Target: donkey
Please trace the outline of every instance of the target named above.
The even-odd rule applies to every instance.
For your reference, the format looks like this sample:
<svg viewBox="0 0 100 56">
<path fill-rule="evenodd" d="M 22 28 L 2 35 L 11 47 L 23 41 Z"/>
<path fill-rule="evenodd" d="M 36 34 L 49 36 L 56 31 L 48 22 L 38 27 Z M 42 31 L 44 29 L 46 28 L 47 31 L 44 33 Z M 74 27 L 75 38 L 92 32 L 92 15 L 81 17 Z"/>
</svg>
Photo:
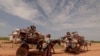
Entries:
<svg viewBox="0 0 100 56">
<path fill-rule="evenodd" d="M 87 50 L 88 52 L 88 46 L 91 46 L 91 42 L 86 40 L 85 40 L 83 44 L 84 50 Z"/>
<path fill-rule="evenodd" d="M 61 45 L 61 43 L 60 39 L 55 39 L 57 40 L 51 40 L 51 48 L 53 51 L 54 54 L 55 52 L 54 47 L 56 44 Z"/>
</svg>

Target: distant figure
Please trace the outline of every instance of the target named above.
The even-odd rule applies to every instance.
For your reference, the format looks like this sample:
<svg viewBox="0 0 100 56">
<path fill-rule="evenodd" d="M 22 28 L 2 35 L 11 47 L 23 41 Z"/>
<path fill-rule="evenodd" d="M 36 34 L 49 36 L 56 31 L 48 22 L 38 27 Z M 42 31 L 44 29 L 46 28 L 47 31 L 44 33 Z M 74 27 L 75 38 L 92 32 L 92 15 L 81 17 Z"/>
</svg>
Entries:
<svg viewBox="0 0 100 56">
<path fill-rule="evenodd" d="M 78 32 L 72 32 L 73 36 L 72 34 L 73 42 L 77 44 L 78 44 L 80 40 L 80 36 L 79 36 Z"/>
<path fill-rule="evenodd" d="M 18 33 L 19 32 L 16 31 L 12 32 L 13 43 L 17 43 Z M 11 36 L 10 35 L 10 37 L 11 37 Z"/>
<path fill-rule="evenodd" d="M 13 35 L 11 33 L 9 37 L 10 42 L 13 42 Z"/>
<path fill-rule="evenodd" d="M 67 32 L 66 34 L 66 38 L 68 38 L 69 42 L 71 40 L 71 36 L 70 32 Z"/>
<path fill-rule="evenodd" d="M 46 43 L 45 43 L 43 56 L 52 56 L 51 51 L 51 39 L 50 41 L 51 35 L 49 34 L 47 34 L 45 40 Z"/>
<path fill-rule="evenodd" d="M 16 29 L 16 31 L 12 32 L 9 39 L 12 43 L 12 49 L 15 43 L 17 45 L 18 41 L 19 43 L 20 41 L 19 37 L 18 39 L 19 35 L 19 29 Z"/>
<path fill-rule="evenodd" d="M 86 42 L 85 41 L 85 37 L 80 35 L 76 32 L 71 33 L 73 34 L 74 43 L 78 44 L 78 45 L 81 50 L 82 46 L 83 46 L 88 43 Z"/>
<path fill-rule="evenodd" d="M 70 32 L 67 32 L 65 36 L 64 35 L 64 40 L 67 44 L 71 39 L 71 36 Z"/>
<path fill-rule="evenodd" d="M 70 32 L 67 32 L 66 34 L 66 38 L 64 40 L 66 43 L 66 49 L 65 50 L 69 49 L 67 48 L 72 48 L 72 40 Z"/>
<path fill-rule="evenodd" d="M 84 50 L 87 50 L 88 52 L 88 46 L 91 46 L 91 41 L 85 40 L 83 44 Z"/>
<path fill-rule="evenodd" d="M 78 40 L 79 38 L 79 36 L 77 32 L 72 32 L 73 36 L 72 35 L 73 38 Z"/>
<path fill-rule="evenodd" d="M 27 33 L 23 31 L 24 32 L 20 32 L 20 36 L 22 43 L 26 43 L 25 42 L 27 38 Z"/>
</svg>

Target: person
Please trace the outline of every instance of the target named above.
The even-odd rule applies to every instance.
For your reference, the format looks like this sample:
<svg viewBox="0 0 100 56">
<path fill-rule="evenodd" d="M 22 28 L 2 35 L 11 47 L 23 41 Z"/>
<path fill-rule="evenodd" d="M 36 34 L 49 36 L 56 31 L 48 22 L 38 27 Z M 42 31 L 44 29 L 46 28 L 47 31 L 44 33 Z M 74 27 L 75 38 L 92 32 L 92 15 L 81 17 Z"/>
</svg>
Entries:
<svg viewBox="0 0 100 56">
<path fill-rule="evenodd" d="M 17 43 L 17 38 L 18 34 L 17 30 L 13 32 L 12 33 L 13 43 Z"/>
<path fill-rule="evenodd" d="M 52 56 L 51 51 L 51 41 L 50 37 L 51 39 L 51 34 L 47 34 L 45 40 L 46 43 L 45 43 L 43 56 Z"/>
<path fill-rule="evenodd" d="M 66 47 L 65 51 L 68 51 L 69 48 L 72 48 L 72 40 L 70 32 L 67 32 L 66 35 L 66 37 L 64 41 L 66 42 Z"/>
<path fill-rule="evenodd" d="M 70 32 L 67 32 L 66 34 L 66 38 L 68 38 L 69 42 L 71 40 L 71 36 Z"/>
<path fill-rule="evenodd" d="M 64 40 L 65 42 L 69 42 L 71 40 L 71 36 L 70 32 L 67 32 L 65 36 L 63 37 L 65 37 Z"/>
<path fill-rule="evenodd" d="M 14 32 L 12 32 L 9 37 L 10 42 L 13 42 L 13 34 L 12 33 Z"/>
<path fill-rule="evenodd" d="M 71 36 L 75 39 L 79 40 L 79 36 L 78 32 L 72 32 L 73 36 Z"/>
<path fill-rule="evenodd" d="M 20 31 L 20 35 L 22 43 L 22 44 L 25 43 L 26 43 L 27 35 L 23 30 L 21 33 Z"/>
<path fill-rule="evenodd" d="M 39 38 L 40 38 L 39 33 L 38 32 L 34 32 L 33 36 L 36 41 L 37 39 L 37 47 L 36 48 L 40 50 L 38 51 L 41 51 L 42 45 L 42 43 Z"/>
<path fill-rule="evenodd" d="M 30 26 L 31 31 L 32 35 L 36 30 L 36 28 L 33 24 L 32 26 Z"/>
<path fill-rule="evenodd" d="M 78 45 L 79 39 L 79 35 L 77 31 L 76 32 L 72 32 L 73 43 L 73 47 L 79 46 Z"/>
</svg>

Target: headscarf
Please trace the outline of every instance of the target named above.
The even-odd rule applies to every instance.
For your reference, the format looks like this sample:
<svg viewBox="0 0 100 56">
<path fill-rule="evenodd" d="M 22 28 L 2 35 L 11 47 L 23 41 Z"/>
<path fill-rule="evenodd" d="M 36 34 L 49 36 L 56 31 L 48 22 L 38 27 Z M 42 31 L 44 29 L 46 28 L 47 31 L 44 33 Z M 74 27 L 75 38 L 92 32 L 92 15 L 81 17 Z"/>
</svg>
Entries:
<svg viewBox="0 0 100 56">
<path fill-rule="evenodd" d="M 50 38 L 52 36 L 49 34 L 47 34 L 46 37 Z"/>
</svg>

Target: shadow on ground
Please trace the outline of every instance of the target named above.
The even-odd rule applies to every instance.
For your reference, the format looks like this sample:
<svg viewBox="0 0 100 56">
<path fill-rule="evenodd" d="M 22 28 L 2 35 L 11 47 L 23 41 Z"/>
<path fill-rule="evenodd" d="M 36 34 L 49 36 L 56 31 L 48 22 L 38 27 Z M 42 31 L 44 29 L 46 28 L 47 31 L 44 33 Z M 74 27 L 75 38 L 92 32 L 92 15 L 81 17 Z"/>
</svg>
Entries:
<svg viewBox="0 0 100 56">
<path fill-rule="evenodd" d="M 43 52 L 42 51 L 38 51 L 34 50 L 35 51 L 29 51 L 29 52 L 28 56 L 42 56 Z M 56 52 L 51 54 L 61 54 L 66 53 L 74 55 L 78 55 L 82 53 L 85 53 L 90 51 L 92 50 L 85 51 L 87 50 L 84 50 L 80 51 L 80 53 L 76 54 L 72 52 Z"/>
<path fill-rule="evenodd" d="M 29 51 L 29 52 L 28 56 L 42 56 L 43 52 L 42 51 L 38 51 L 34 50 L 36 51 Z M 56 53 L 51 53 L 54 54 L 63 54 L 63 52 L 54 52 Z"/>
<path fill-rule="evenodd" d="M 41 51 L 29 51 L 29 52 L 28 56 L 42 56 L 43 52 Z"/>
<path fill-rule="evenodd" d="M 69 54 L 78 55 L 84 53 L 91 51 L 92 50 L 82 50 L 78 53 L 70 52 L 64 52 Z"/>
</svg>

